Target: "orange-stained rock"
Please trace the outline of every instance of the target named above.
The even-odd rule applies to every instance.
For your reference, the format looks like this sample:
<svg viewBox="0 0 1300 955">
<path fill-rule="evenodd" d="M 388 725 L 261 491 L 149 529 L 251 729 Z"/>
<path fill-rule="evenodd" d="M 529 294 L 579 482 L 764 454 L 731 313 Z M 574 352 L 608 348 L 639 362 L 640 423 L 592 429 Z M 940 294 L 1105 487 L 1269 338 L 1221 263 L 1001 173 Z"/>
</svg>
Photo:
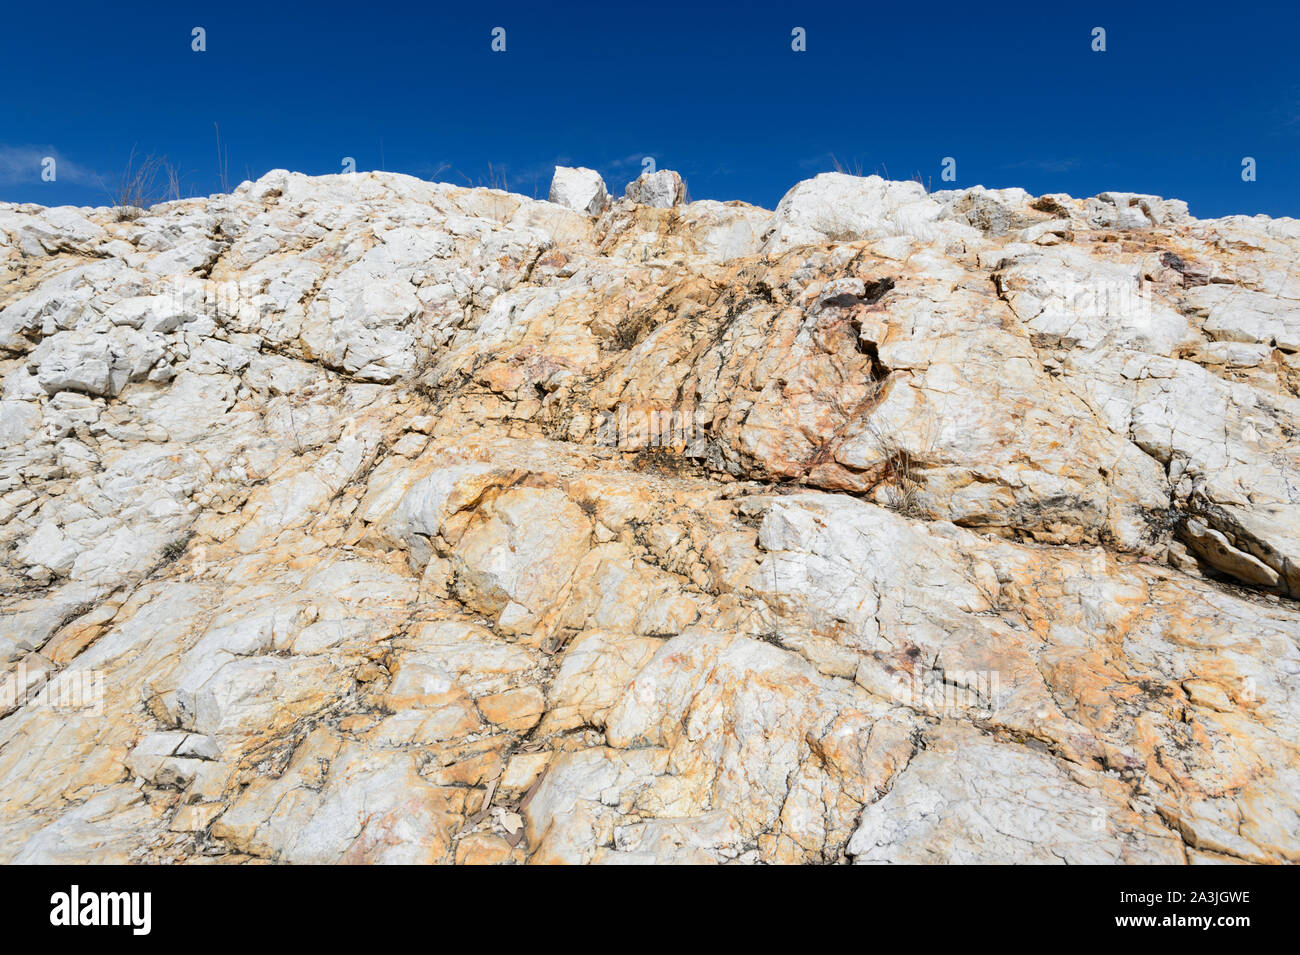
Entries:
<svg viewBox="0 0 1300 955">
<path fill-rule="evenodd" d="M 313 178 L 277 170 L 222 197 L 176 201 L 124 220 L 111 211 L 0 206 L 0 862 L 376 863 L 1300 862 L 1300 441 L 1300 223 L 1284 218 L 1193 219 L 1179 201 L 1117 192 L 1083 200 L 980 188 L 928 194 L 917 184 L 832 174 L 795 185 L 775 210 L 682 198 L 674 177 L 554 203 L 378 173 Z"/>
</svg>

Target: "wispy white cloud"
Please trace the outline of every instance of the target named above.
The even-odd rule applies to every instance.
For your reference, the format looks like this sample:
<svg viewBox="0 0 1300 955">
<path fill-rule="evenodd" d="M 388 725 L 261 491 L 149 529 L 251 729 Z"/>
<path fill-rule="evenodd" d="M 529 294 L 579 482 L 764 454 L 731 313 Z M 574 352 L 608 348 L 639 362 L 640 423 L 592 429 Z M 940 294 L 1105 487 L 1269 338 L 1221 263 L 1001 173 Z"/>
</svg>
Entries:
<svg viewBox="0 0 1300 955">
<path fill-rule="evenodd" d="M 79 185 L 96 185 L 97 179 L 92 171 L 64 157 L 54 147 L 0 145 L 0 184 L 12 184 L 42 181 L 43 161 L 48 157 L 54 157 L 57 181 Z"/>
<path fill-rule="evenodd" d="M 614 171 L 620 171 L 628 169 L 635 169 L 638 174 L 646 158 L 654 158 L 657 168 L 661 165 L 659 152 L 651 150 L 651 151 L 634 153 L 602 164 L 607 168 Z"/>
</svg>

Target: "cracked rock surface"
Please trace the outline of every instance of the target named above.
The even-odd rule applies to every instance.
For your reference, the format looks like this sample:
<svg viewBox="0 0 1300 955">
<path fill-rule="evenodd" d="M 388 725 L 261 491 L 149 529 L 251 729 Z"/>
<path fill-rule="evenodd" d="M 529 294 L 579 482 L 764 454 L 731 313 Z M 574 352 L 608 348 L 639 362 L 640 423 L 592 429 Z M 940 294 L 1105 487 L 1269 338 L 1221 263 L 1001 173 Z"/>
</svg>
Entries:
<svg viewBox="0 0 1300 955">
<path fill-rule="evenodd" d="M 313 178 L 277 170 L 226 195 L 129 210 L 0 206 L 0 862 L 573 863 L 1300 862 L 1300 221 L 1253 216 L 1197 221 L 1179 201 L 1115 192 L 1084 200 L 984 188 L 928 194 L 917 184 L 829 174 L 795 185 L 773 212 L 734 202 L 688 201 L 675 173 L 639 180 L 616 202 L 591 170 L 563 170 L 549 202 L 377 173 Z"/>
</svg>

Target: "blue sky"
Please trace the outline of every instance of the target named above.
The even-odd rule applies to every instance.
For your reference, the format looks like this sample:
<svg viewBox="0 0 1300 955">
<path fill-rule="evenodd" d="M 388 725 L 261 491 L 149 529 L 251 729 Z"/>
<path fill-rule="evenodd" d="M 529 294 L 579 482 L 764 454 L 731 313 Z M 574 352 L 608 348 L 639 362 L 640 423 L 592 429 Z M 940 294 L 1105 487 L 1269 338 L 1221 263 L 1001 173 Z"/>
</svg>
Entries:
<svg viewBox="0 0 1300 955">
<path fill-rule="evenodd" d="M 99 2 L 9 3 L 0 18 L 0 54 L 6 90 L 0 104 L 0 200 L 102 205 L 107 199 L 97 180 L 120 172 L 131 150 L 170 157 L 195 195 L 218 190 L 217 122 L 233 184 L 279 166 L 314 174 L 338 172 L 346 155 L 361 169 L 384 169 L 463 183 L 505 179 L 513 191 L 545 197 L 555 163 L 593 166 L 619 193 L 648 157 L 685 175 L 693 198 L 742 199 L 771 208 L 794 182 L 840 165 L 905 180 L 916 173 L 939 189 L 942 158 L 956 159 L 956 185 L 1021 186 L 1034 193 L 1121 190 L 1184 198 L 1199 217 L 1238 213 L 1300 216 L 1300 14 L 1282 4 L 1236 3 L 843 3 L 461 3 L 319 2 L 294 8 L 238 1 L 153 5 Z M 40 160 L 56 157 L 58 181 L 42 183 Z M 506 28 L 506 53 L 491 52 L 491 29 Z M 191 28 L 207 30 L 207 51 L 191 51 Z M 791 29 L 807 30 L 807 52 L 791 51 Z M 1107 52 L 1092 52 L 1092 28 L 1106 28 Z M 1257 181 L 1241 181 L 1242 158 L 1256 159 Z"/>
</svg>

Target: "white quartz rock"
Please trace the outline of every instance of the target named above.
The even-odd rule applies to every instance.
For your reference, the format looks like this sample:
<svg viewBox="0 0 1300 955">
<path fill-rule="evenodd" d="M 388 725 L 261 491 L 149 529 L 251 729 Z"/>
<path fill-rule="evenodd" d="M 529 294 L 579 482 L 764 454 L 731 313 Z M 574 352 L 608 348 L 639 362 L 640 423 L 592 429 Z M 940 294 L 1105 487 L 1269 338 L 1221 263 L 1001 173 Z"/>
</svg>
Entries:
<svg viewBox="0 0 1300 955">
<path fill-rule="evenodd" d="M 548 201 L 587 215 L 600 215 L 608 205 L 609 201 L 605 184 L 602 177 L 594 170 L 584 167 L 577 168 L 556 166 L 548 197 Z"/>
</svg>

